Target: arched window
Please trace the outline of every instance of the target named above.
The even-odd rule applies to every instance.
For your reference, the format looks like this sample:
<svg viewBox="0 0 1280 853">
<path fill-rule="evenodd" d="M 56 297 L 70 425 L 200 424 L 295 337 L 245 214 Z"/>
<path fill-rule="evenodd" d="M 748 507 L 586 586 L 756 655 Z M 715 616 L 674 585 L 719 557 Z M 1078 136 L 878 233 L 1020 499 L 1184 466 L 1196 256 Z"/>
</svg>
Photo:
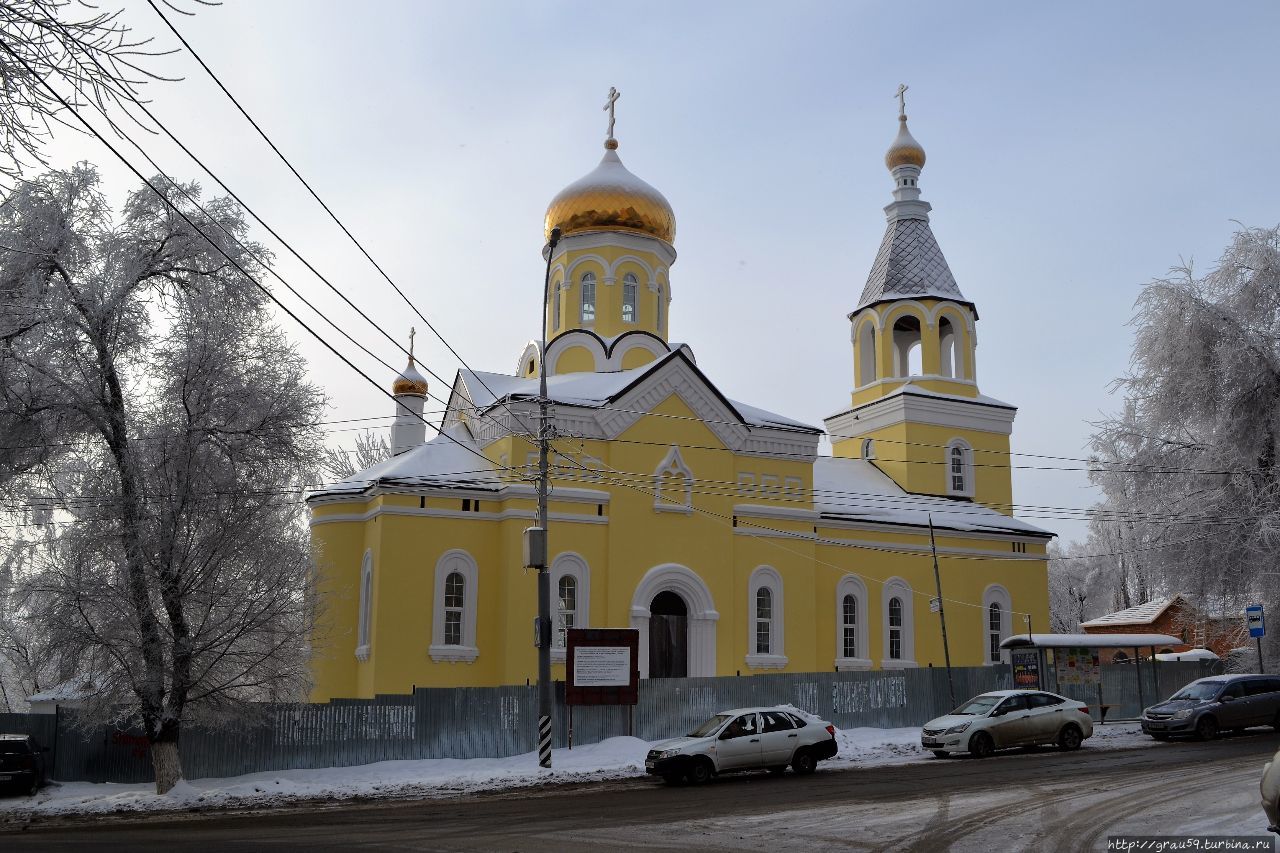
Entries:
<svg viewBox="0 0 1280 853">
<path fill-rule="evenodd" d="M 461 573 L 452 572 L 446 576 L 445 587 L 444 618 L 444 645 L 458 646 L 462 644 L 464 611 L 466 597 L 465 580 Z"/>
<path fill-rule="evenodd" d="M 842 646 L 842 658 L 857 658 L 859 653 L 857 632 L 858 624 L 858 600 L 851 594 L 843 596 L 842 605 L 842 634 L 841 638 Z"/>
<path fill-rule="evenodd" d="M 874 440 L 869 438 L 863 440 L 861 448 L 861 457 L 865 460 L 875 460 L 875 453 Z"/>
<path fill-rule="evenodd" d="M 858 337 L 858 366 L 857 383 L 859 387 L 870 385 L 877 380 L 876 363 L 876 330 L 873 322 L 867 321 L 860 326 Z"/>
<path fill-rule="evenodd" d="M 565 659 L 567 643 L 567 631 L 572 628 L 590 628 L 590 570 L 585 560 L 574 552 L 564 552 L 554 557 L 550 569 L 550 582 L 557 595 L 556 629 L 551 652 L 553 662 L 562 663 Z"/>
<path fill-rule="evenodd" d="M 947 446 L 945 453 L 947 484 L 947 493 L 951 495 L 971 497 L 974 493 L 972 451 L 967 443 L 960 439 L 953 439 Z"/>
<path fill-rule="evenodd" d="M 891 578 L 885 582 L 882 590 L 883 638 L 883 656 L 881 662 L 882 668 L 894 668 L 915 667 L 914 597 L 910 586 L 902 578 Z"/>
<path fill-rule="evenodd" d="M 959 369 L 960 362 L 957 347 L 957 336 L 953 325 L 949 319 L 944 317 L 938 323 L 940 361 L 940 374 L 947 377 L 958 377 L 962 374 Z"/>
<path fill-rule="evenodd" d="M 896 596 L 889 599 L 888 616 L 889 641 L 888 650 L 888 657 L 892 660 L 901 660 L 903 656 L 903 611 L 902 600 Z"/>
<path fill-rule="evenodd" d="M 658 511 L 692 512 L 691 500 L 692 490 L 692 475 L 690 470 L 685 464 L 678 448 L 673 445 L 654 473 L 655 491 L 654 509 Z"/>
<path fill-rule="evenodd" d="M 428 650 L 433 661 L 474 661 L 478 655 L 476 644 L 477 628 L 478 568 L 473 558 L 464 550 L 452 550 L 443 555 L 437 563 L 435 574 L 435 598 L 432 623 L 432 642 Z"/>
<path fill-rule="evenodd" d="M 1003 622 L 1002 609 L 999 603 L 993 602 L 988 606 L 988 661 L 992 663 L 999 663 L 1001 659 L 1001 650 L 1000 645 L 1003 639 Z"/>
<path fill-rule="evenodd" d="M 982 616 L 984 621 L 983 640 L 983 664 L 999 664 L 1006 660 L 1000 644 L 1011 635 L 1012 597 L 1002 585 L 990 584 L 984 591 L 982 601 L 983 605 Z"/>
<path fill-rule="evenodd" d="M 746 665 L 752 668 L 779 669 L 785 667 L 787 660 L 784 648 L 784 590 L 782 576 L 771 566 L 758 566 L 751 574 L 748 585 L 748 635 Z"/>
<path fill-rule="evenodd" d="M 835 600 L 836 606 L 835 668 L 839 671 L 856 670 L 869 670 L 872 666 L 869 650 L 866 586 L 860 578 L 852 574 L 843 576 L 837 584 Z"/>
<path fill-rule="evenodd" d="M 622 317 L 623 322 L 632 323 L 636 321 L 638 290 L 638 282 L 635 275 L 629 273 L 624 276 L 623 290 Z"/>
<path fill-rule="evenodd" d="M 755 654 L 769 654 L 772 648 L 771 637 L 773 614 L 771 592 L 767 587 L 762 587 L 756 591 L 755 614 Z"/>
<path fill-rule="evenodd" d="M 921 324 L 917 317 L 908 315 L 898 319 L 893 326 L 893 342 L 895 354 L 895 375 L 900 377 L 921 375 L 922 371 L 921 360 Z"/>
<path fill-rule="evenodd" d="M 359 591 L 357 645 L 354 655 L 363 662 L 369 658 L 370 654 L 373 607 L 372 574 L 373 569 L 371 551 L 366 551 L 364 555 L 361 570 Z"/>
<path fill-rule="evenodd" d="M 1123 650 L 1117 650 L 1112 657 L 1112 663 L 1120 664 L 1129 663 L 1129 657 Z"/>
<path fill-rule="evenodd" d="M 577 579 L 570 575 L 565 575 L 559 579 L 557 586 L 558 605 L 557 614 L 557 627 L 555 641 L 555 645 L 560 648 L 565 648 L 567 644 L 567 630 L 575 627 L 575 619 L 577 611 Z"/>
<path fill-rule="evenodd" d="M 581 279 L 581 319 L 583 323 L 594 322 L 596 309 L 596 278 L 593 272 L 585 272 Z"/>
<path fill-rule="evenodd" d="M 552 327 L 553 331 L 559 329 L 561 324 L 561 306 L 562 286 L 561 282 L 556 282 L 553 287 L 552 294 Z"/>
<path fill-rule="evenodd" d="M 656 297 L 656 330 L 660 335 L 662 329 L 664 317 L 664 290 L 660 283 L 657 288 Z"/>
</svg>

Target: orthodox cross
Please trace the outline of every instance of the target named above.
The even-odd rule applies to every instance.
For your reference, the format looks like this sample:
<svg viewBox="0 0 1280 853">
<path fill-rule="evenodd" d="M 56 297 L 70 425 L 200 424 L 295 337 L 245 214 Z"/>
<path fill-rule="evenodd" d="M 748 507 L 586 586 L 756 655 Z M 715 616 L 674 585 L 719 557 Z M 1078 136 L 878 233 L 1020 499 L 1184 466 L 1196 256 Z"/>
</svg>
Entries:
<svg viewBox="0 0 1280 853">
<path fill-rule="evenodd" d="M 416 333 L 415 327 L 411 327 L 411 330 L 409 334 L 410 347 L 409 354 L 410 359 L 412 360 L 414 356 L 414 340 Z"/>
<path fill-rule="evenodd" d="M 615 87 L 611 87 L 606 104 L 604 105 L 603 110 L 608 111 L 609 117 L 607 137 L 612 139 L 614 134 L 615 116 L 615 104 L 620 95 Z"/>
<path fill-rule="evenodd" d="M 904 84 L 900 84 L 897 89 L 895 96 L 900 100 L 900 115 L 905 115 L 905 93 L 909 87 Z"/>
</svg>

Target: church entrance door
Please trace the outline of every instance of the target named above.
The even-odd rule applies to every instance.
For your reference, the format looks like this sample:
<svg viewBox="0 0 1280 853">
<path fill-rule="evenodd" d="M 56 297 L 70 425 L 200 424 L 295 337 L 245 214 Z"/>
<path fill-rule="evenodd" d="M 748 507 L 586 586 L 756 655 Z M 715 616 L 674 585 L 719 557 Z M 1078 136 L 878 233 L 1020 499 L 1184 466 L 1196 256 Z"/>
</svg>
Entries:
<svg viewBox="0 0 1280 853">
<path fill-rule="evenodd" d="M 655 596 L 650 605 L 649 644 L 649 678 L 686 678 L 688 671 L 688 609 L 684 600 L 676 593 L 664 590 Z"/>
</svg>

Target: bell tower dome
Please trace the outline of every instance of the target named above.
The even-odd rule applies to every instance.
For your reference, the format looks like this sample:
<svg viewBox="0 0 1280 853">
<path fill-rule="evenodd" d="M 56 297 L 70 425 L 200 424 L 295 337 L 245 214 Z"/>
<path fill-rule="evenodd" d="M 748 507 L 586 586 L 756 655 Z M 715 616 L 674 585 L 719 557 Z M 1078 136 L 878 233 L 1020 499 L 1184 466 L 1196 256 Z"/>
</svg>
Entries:
<svg viewBox="0 0 1280 853">
<path fill-rule="evenodd" d="M 884 208 L 888 225 L 856 307 L 850 314 L 854 380 L 850 408 L 825 420 L 836 456 L 870 458 L 907 491 L 973 499 L 1010 514 L 1011 482 L 1008 465 L 1009 438 L 1016 407 L 980 395 L 976 379 L 976 306 L 963 295 L 930 226 L 931 205 L 921 198 L 919 181 L 926 159 L 924 148 L 908 130 L 904 86 L 898 87 L 899 130 L 884 158 L 894 182 L 893 201 Z"/>
<path fill-rule="evenodd" d="M 548 238 L 555 227 L 563 234 L 552 256 L 545 317 L 549 374 L 636 368 L 669 352 L 667 340 L 671 288 L 669 270 L 676 257 L 674 246 L 676 223 L 673 209 L 662 193 L 627 169 L 618 155 L 619 143 L 614 134 L 617 89 L 611 89 L 604 109 L 609 115 L 604 155 L 596 168 L 558 193 L 549 203 L 544 220 L 544 235 Z M 521 375 L 537 375 L 536 345 L 521 358 Z M 543 249 L 544 259 L 551 251 L 548 242 Z"/>
</svg>

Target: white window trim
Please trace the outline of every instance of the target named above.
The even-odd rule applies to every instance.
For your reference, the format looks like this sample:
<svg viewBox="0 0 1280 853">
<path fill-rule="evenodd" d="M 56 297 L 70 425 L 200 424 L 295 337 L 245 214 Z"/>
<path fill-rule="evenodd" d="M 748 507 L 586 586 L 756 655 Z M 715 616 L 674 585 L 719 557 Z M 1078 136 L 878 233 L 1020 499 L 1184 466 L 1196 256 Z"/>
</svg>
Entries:
<svg viewBox="0 0 1280 853">
<path fill-rule="evenodd" d="M 836 589 L 836 624 L 835 667 L 837 671 L 868 670 L 872 668 L 873 662 L 869 655 L 869 615 L 867 589 L 862 580 L 855 575 L 845 575 L 838 583 Z M 856 643 L 863 656 L 852 658 L 843 657 L 843 600 L 848 595 L 852 595 L 857 603 Z"/>
<path fill-rule="evenodd" d="M 558 598 L 559 582 L 562 577 L 569 576 L 574 577 L 577 582 L 577 607 L 575 613 L 575 628 L 590 628 L 590 570 L 586 560 L 577 553 L 566 552 L 554 557 L 550 571 L 551 588 L 556 612 L 552 616 L 554 622 L 558 614 Z M 566 648 L 553 645 L 551 651 L 552 663 L 564 663 L 566 659 Z"/>
<path fill-rule="evenodd" d="M 476 625 L 478 590 L 478 568 L 474 559 L 466 551 L 455 549 L 447 552 L 438 560 L 435 569 L 434 597 L 432 627 L 432 642 L 428 651 L 432 660 L 439 662 L 473 662 L 479 654 L 476 642 Z M 462 635 L 463 642 L 458 645 L 446 645 L 444 641 L 445 605 L 445 581 L 451 572 L 459 572 L 465 578 Z"/>
<path fill-rule="evenodd" d="M 891 669 L 916 668 L 918 664 L 915 659 L 915 640 L 914 595 L 910 585 L 903 579 L 896 577 L 887 580 L 883 585 L 881 608 L 882 640 L 882 652 L 881 669 Z M 889 600 L 896 596 L 902 601 L 903 619 L 901 644 L 902 648 L 902 659 L 889 659 Z"/>
<path fill-rule="evenodd" d="M 371 550 L 366 550 L 363 557 L 360 575 L 358 610 L 357 643 L 354 657 L 363 662 L 369 659 L 371 652 L 372 620 L 373 610 L 373 563 Z"/>
<path fill-rule="evenodd" d="M 975 484 L 974 479 L 973 450 L 971 445 L 965 440 L 958 438 L 953 438 L 946 446 L 944 461 L 944 468 L 946 479 L 946 491 L 948 495 L 967 497 L 973 497 Z M 953 448 L 959 447 L 962 451 L 962 464 L 965 489 L 959 490 L 953 489 L 952 474 L 952 456 Z"/>
<path fill-rule="evenodd" d="M 1007 589 L 999 584 L 992 584 L 987 586 L 983 593 L 981 617 L 982 636 L 981 657 L 984 666 L 992 666 L 1009 662 L 1008 650 L 1001 650 L 1001 661 L 990 661 L 989 656 L 989 607 L 993 602 L 1001 606 L 1001 623 L 1000 635 L 1002 641 L 1011 636 L 1012 610 L 1011 596 Z"/>
<path fill-rule="evenodd" d="M 655 511 L 669 512 L 692 513 L 691 501 L 693 476 L 683 459 L 678 447 L 673 446 L 654 472 Z M 679 501 L 663 500 L 663 486 L 667 475 L 678 475 L 683 477 L 683 494 Z"/>
<path fill-rule="evenodd" d="M 633 273 L 627 273 L 623 279 L 623 291 L 620 306 L 620 319 L 622 323 L 633 324 L 638 323 L 639 315 L 639 284 L 638 279 Z M 632 308 L 630 320 L 625 317 L 625 306 L 627 302 L 627 288 L 631 288 L 632 299 L 630 300 Z"/>
<path fill-rule="evenodd" d="M 552 308 L 552 332 L 560 330 L 562 318 L 562 308 L 561 299 L 563 287 L 562 282 L 557 281 L 553 287 L 552 292 L 553 303 Z"/>
<path fill-rule="evenodd" d="M 579 281 L 579 318 L 582 325 L 593 325 L 599 314 L 599 293 L 596 287 L 597 279 L 594 273 L 588 271 L 583 273 Z M 585 317 L 587 283 L 591 283 L 591 294 L 592 318 Z"/>
<path fill-rule="evenodd" d="M 747 667 L 757 669 L 783 669 L 789 661 L 785 653 L 784 594 L 783 580 L 777 570 L 770 566 L 762 565 L 753 570 L 748 583 L 747 611 L 748 619 L 748 642 L 745 660 Z M 760 588 L 766 588 L 771 592 L 770 649 L 768 653 L 755 653 L 756 632 L 756 594 Z"/>
</svg>

